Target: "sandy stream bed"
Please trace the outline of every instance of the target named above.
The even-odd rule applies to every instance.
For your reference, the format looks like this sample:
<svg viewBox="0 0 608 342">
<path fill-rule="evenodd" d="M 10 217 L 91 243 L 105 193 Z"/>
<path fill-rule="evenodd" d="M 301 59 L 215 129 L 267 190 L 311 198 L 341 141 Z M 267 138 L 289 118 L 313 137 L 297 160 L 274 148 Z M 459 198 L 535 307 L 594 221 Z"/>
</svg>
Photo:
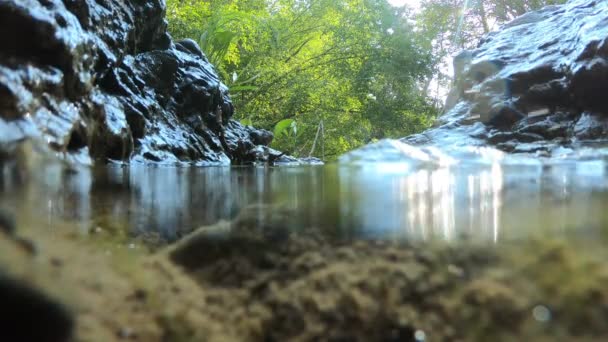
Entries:
<svg viewBox="0 0 608 342">
<path fill-rule="evenodd" d="M 214 235 L 208 231 L 230 230 L 230 223 L 222 222 L 215 226 L 201 229 L 175 245 L 158 248 L 131 248 L 104 241 L 104 237 L 84 238 L 68 233 L 41 231 L 26 230 L 22 235 L 35 246 L 34 252 L 5 233 L 0 238 L 0 268 L 5 274 L 46 294 L 73 323 L 73 341 L 444 341 L 605 341 L 608 337 L 608 261 L 600 242 L 572 243 L 556 239 L 540 239 L 497 246 L 463 241 L 456 243 L 406 243 L 367 241 L 331 242 L 312 232 L 305 234 L 251 234 L 245 229 L 233 229 L 230 233 Z M 13 328 L 5 331 L 15 341 L 32 339 L 30 331 L 44 331 L 45 316 L 9 315 L 16 310 L 8 305 L 1 310 L 0 317 L 10 317 Z M 47 333 L 44 341 L 60 341 L 62 334 Z"/>
</svg>

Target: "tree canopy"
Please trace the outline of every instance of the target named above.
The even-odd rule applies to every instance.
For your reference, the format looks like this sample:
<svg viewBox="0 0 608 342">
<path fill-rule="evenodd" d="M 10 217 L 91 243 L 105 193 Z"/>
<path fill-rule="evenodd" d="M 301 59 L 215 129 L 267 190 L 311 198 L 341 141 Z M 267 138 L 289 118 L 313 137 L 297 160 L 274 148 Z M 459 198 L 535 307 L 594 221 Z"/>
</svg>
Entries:
<svg viewBox="0 0 608 342">
<path fill-rule="evenodd" d="M 423 0 L 419 10 L 392 7 L 386 0 L 217 0 L 203 1 L 167 0 L 167 10 L 170 31 L 175 38 L 196 39 L 229 88 L 237 111 L 236 118 L 245 124 L 250 124 L 275 131 L 273 146 L 298 156 L 315 156 L 330 160 L 349 150 L 378 139 L 399 137 L 418 132 L 428 127 L 440 110 L 440 99 L 429 95 L 431 85 L 447 88 L 446 61 L 456 50 L 475 45 L 481 36 L 491 28 L 520 14 L 561 0 Z"/>
</svg>

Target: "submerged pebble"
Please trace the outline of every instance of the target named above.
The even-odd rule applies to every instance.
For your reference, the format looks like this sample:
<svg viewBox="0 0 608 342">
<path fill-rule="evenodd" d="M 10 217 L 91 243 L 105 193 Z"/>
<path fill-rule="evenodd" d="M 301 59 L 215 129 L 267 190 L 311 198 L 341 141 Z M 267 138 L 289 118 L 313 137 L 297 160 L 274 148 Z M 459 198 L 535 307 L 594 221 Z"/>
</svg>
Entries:
<svg viewBox="0 0 608 342">
<path fill-rule="evenodd" d="M 535 319 L 536 320 L 543 323 L 549 322 L 551 319 L 551 312 L 546 306 L 542 305 L 538 305 L 533 308 L 532 312 Z"/>
<path fill-rule="evenodd" d="M 426 341 L 426 334 L 425 332 L 421 330 L 417 330 L 414 335 L 416 340 L 416 342 L 422 342 Z"/>
</svg>

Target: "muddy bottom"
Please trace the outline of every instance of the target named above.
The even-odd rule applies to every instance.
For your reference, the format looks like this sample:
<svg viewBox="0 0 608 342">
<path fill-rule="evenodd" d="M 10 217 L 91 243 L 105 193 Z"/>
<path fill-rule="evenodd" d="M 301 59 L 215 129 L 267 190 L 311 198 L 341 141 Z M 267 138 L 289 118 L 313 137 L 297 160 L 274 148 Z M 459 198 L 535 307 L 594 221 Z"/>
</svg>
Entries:
<svg viewBox="0 0 608 342">
<path fill-rule="evenodd" d="M 604 249 L 593 241 L 578 240 L 576 244 L 564 239 L 535 239 L 498 245 L 463 240 L 449 243 L 354 241 L 326 240 L 312 229 L 300 233 L 278 234 L 279 226 L 262 234 L 225 222 L 200 229 L 177 244 L 152 251 L 143 244 L 120 245 L 98 236 L 94 241 L 74 234 L 38 231 L 35 238 L 24 233 L 20 238 L 32 242 L 27 245 L 5 234 L 0 238 L 0 270 L 11 279 L 32 288 L 69 314 L 74 322 L 73 341 L 448 341 L 604 341 L 608 336 L 608 263 Z M 11 341 L 27 341 L 28 330 L 44 325 L 41 318 L 31 316 L 22 335 L 11 336 Z M 61 341 L 50 336 L 46 341 Z"/>
</svg>

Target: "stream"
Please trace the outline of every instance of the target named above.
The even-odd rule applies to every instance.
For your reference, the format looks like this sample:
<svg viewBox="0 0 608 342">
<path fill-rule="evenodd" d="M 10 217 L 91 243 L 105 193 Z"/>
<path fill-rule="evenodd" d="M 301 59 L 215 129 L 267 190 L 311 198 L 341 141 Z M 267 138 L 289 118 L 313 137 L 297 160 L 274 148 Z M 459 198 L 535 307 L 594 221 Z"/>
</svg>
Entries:
<svg viewBox="0 0 608 342">
<path fill-rule="evenodd" d="M 65 323 L 75 319 L 81 340 L 110 341 L 136 335 L 140 341 L 287 341 L 303 335 L 302 340 L 317 340 L 318 336 L 347 336 L 339 340 L 393 341 L 471 341 L 512 340 L 515 334 L 526 341 L 549 340 L 605 340 L 608 271 L 605 245 L 608 240 L 608 166 L 605 147 L 571 149 L 549 157 L 509 154 L 488 147 L 452 147 L 439 150 L 385 141 L 351 152 L 334 163 L 313 166 L 175 167 L 133 163 L 77 167 L 54 161 L 30 165 L 29 175 L 19 168 L 4 168 L 0 174 L 0 220 L 10 215 L 18 221 L 16 234 L 0 236 L 0 261 L 5 270 L 40 280 L 42 290 L 60 294 L 61 303 L 44 315 L 17 316 L 29 326 L 35 316 L 38 327 L 55 318 Z M 78 302 L 74 317 L 62 307 Z M 67 332 L 72 327 L 55 323 Z"/>
<path fill-rule="evenodd" d="M 3 177 L 3 194 L 0 205 L 16 214 L 19 226 L 53 230 L 67 226 L 84 237 L 100 229 L 123 233 L 115 235 L 126 241 L 140 235 L 155 235 L 166 241 L 174 241 L 199 227 L 239 217 L 258 227 L 278 225 L 286 229 L 299 230 L 314 226 L 329 236 L 343 239 L 452 240 L 467 237 L 494 242 L 546 234 L 594 239 L 605 238 L 608 225 L 608 167 L 604 158 L 581 158 L 548 161 L 511 159 L 481 163 L 477 160 L 444 166 L 413 165 L 407 162 L 351 163 L 336 163 L 323 166 L 243 167 L 168 167 L 111 165 L 88 168 L 68 169 L 58 164 L 48 166 L 33 179 L 23 184 L 6 172 Z"/>
</svg>

